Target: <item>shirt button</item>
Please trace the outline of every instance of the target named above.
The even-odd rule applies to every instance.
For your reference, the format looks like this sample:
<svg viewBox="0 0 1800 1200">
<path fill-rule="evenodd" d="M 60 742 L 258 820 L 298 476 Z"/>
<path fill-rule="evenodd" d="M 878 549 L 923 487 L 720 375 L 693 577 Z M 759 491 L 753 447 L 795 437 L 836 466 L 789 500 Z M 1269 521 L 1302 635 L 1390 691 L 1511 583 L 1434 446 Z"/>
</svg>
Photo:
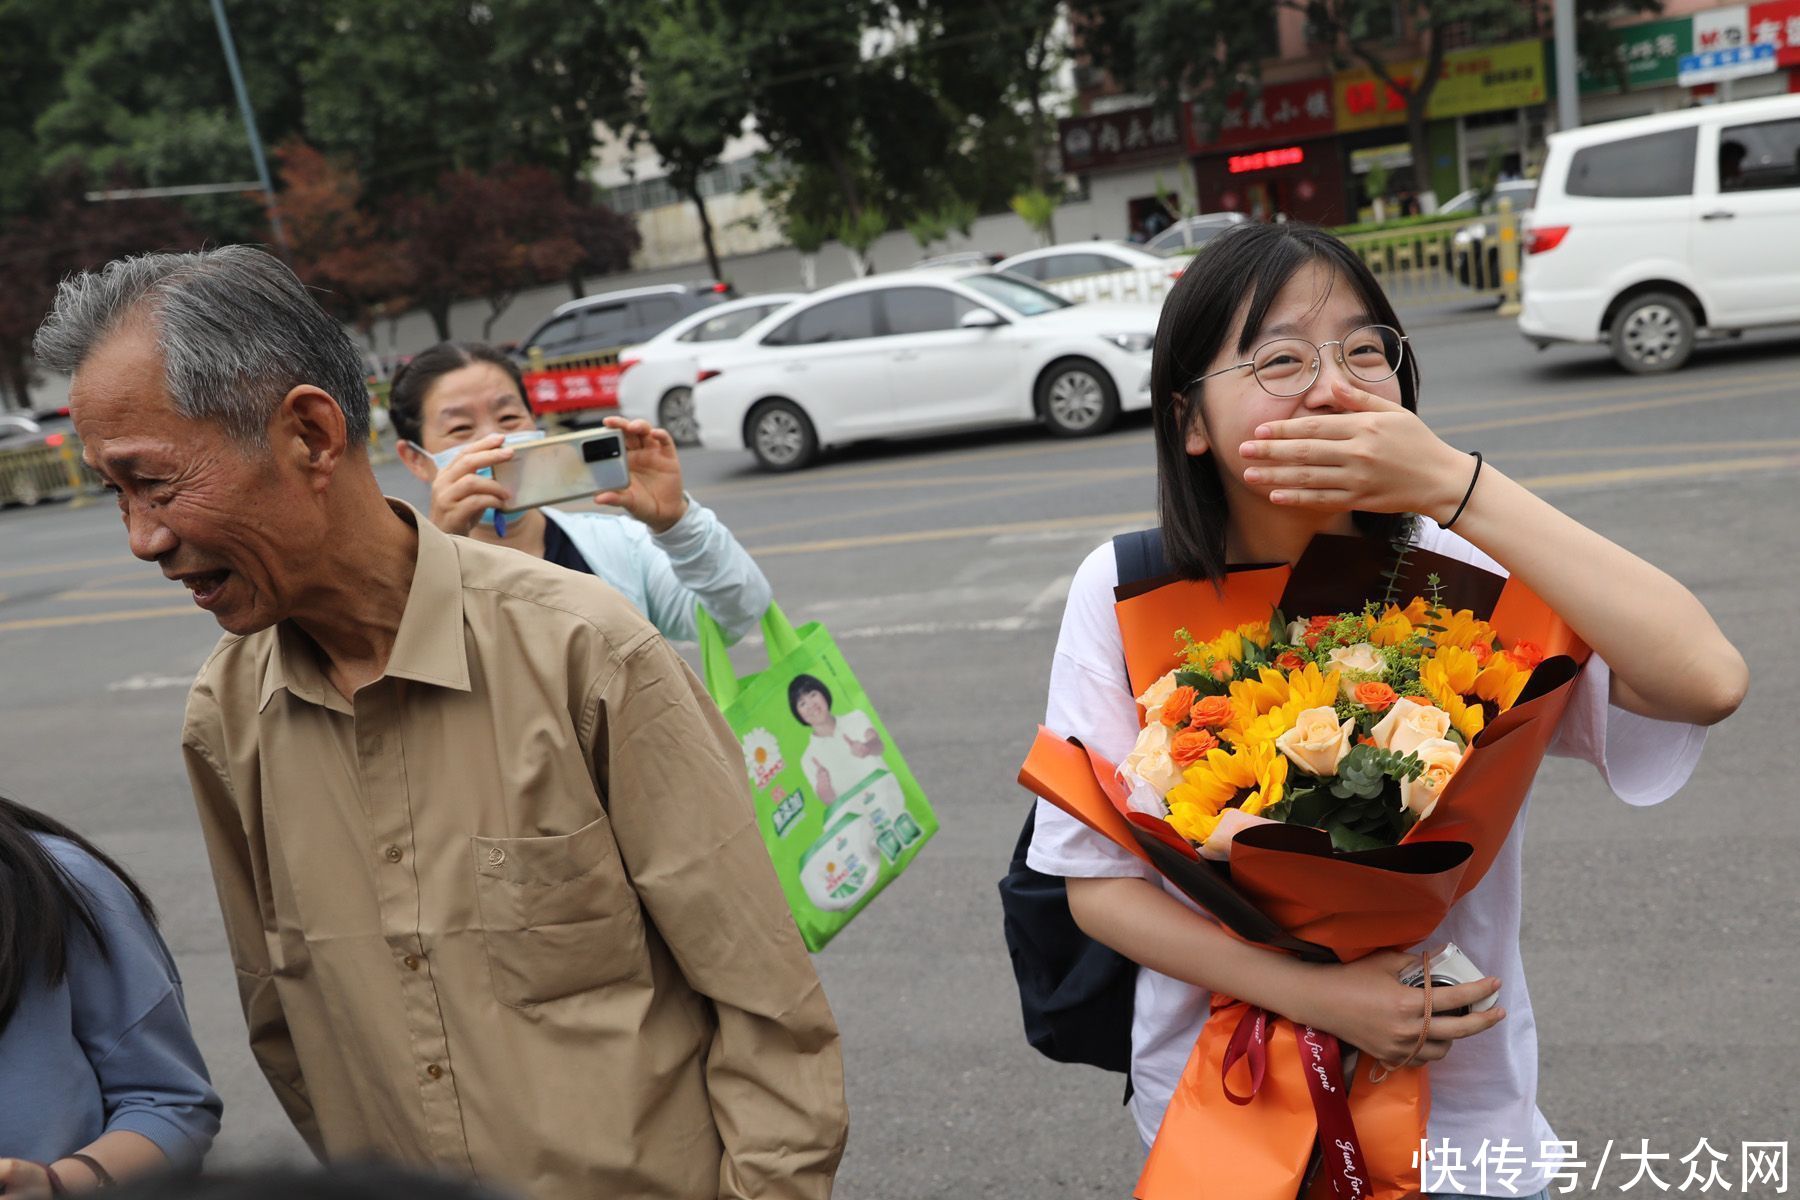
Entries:
<svg viewBox="0 0 1800 1200">
<path fill-rule="evenodd" d="M 434 1063 L 427 1066 L 426 1073 L 431 1079 L 436 1080 L 441 1078 L 444 1072 L 440 1066 Z"/>
<path fill-rule="evenodd" d="M 390 845 L 385 848 L 384 854 L 385 858 L 391 863 L 397 863 L 401 861 L 402 857 L 402 850 L 396 845 Z"/>
<path fill-rule="evenodd" d="M 421 964 L 420 959 L 412 955 L 408 955 L 404 957 L 403 962 L 407 969 L 414 971 L 418 970 Z"/>
<path fill-rule="evenodd" d="M 506 855 L 503 849 L 497 847 L 491 848 L 487 856 L 487 861 L 490 866 L 498 866 L 503 864 L 506 860 Z"/>
</svg>

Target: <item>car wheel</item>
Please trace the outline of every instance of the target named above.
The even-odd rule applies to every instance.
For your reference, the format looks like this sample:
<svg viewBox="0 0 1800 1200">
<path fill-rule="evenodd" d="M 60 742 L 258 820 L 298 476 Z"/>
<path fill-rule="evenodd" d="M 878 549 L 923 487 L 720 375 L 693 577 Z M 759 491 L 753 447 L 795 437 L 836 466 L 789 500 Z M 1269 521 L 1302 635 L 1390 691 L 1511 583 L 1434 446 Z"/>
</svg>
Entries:
<svg viewBox="0 0 1800 1200">
<path fill-rule="evenodd" d="M 680 386 L 672 389 L 663 396 L 658 406 L 658 424 L 669 433 L 679 447 L 691 447 L 699 444 L 699 427 L 695 417 L 692 387 Z"/>
<path fill-rule="evenodd" d="M 1074 359 L 1055 364 L 1040 378 L 1036 391 L 1037 407 L 1050 431 L 1056 436 L 1071 437 L 1099 434 L 1112 426 L 1119 414 L 1119 403 L 1116 389 L 1108 373 L 1097 364 L 1085 359 Z"/>
<path fill-rule="evenodd" d="M 777 399 L 764 402 L 753 411 L 747 422 L 747 440 L 760 465 L 770 471 L 782 472 L 796 470 L 809 465 L 818 455 L 818 440 L 813 424 L 800 407 L 790 401 Z"/>
<path fill-rule="evenodd" d="M 1610 330 L 1611 349 L 1616 361 L 1630 373 L 1655 374 L 1676 370 L 1688 360 L 1695 342 L 1695 317 L 1683 299 L 1668 293 L 1652 292 L 1635 297 L 1624 305 L 1614 317 Z"/>
</svg>

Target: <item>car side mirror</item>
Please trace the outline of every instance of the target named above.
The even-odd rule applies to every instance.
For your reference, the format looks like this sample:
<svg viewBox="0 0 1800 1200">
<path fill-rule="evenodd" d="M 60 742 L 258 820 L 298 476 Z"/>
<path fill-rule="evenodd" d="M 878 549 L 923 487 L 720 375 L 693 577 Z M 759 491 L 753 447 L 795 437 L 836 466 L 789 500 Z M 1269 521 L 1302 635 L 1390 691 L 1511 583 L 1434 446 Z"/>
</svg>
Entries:
<svg viewBox="0 0 1800 1200">
<path fill-rule="evenodd" d="M 983 329 L 1000 327 L 1006 323 L 998 314 L 989 309 L 983 308 L 976 308 L 964 314 L 959 321 L 959 327 L 967 329 Z"/>
</svg>

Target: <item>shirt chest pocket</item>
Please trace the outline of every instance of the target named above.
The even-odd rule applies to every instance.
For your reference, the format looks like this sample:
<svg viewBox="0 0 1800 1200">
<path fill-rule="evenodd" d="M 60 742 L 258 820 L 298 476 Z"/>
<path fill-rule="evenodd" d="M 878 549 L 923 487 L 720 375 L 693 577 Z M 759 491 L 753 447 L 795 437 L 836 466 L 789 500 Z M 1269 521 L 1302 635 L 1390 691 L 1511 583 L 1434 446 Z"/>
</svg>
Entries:
<svg viewBox="0 0 1800 1200">
<path fill-rule="evenodd" d="M 626 877 L 608 821 L 604 816 L 572 834 L 531 838 L 471 837 L 481 929 L 496 997 L 511 1007 L 532 1007 L 625 981 L 647 970 L 643 925 L 638 900 Z"/>
</svg>

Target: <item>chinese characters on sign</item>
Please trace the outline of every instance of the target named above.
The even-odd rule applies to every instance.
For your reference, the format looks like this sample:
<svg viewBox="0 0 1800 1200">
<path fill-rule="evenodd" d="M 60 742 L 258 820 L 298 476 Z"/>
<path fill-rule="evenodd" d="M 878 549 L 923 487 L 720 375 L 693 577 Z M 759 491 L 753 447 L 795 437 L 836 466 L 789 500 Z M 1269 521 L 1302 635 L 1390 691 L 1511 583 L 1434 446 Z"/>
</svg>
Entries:
<svg viewBox="0 0 1800 1200">
<path fill-rule="evenodd" d="M 1059 139 L 1065 169 L 1076 172 L 1130 163 L 1159 161 L 1180 157 L 1185 149 L 1181 123 L 1176 112 L 1139 107 L 1110 113 L 1065 118 L 1059 122 Z"/>
<path fill-rule="evenodd" d="M 1472 1157 L 1465 1160 L 1463 1149 L 1445 1139 L 1436 1146 L 1423 1141 L 1413 1157 L 1425 1193 L 1464 1193 L 1488 1196 L 1529 1195 L 1547 1187 L 1552 1196 L 1576 1193 L 1615 1195 L 1633 1191 L 1640 1187 L 1651 1194 L 1672 1193 L 1693 1196 L 1788 1195 L 1788 1143 L 1784 1141 L 1747 1141 L 1739 1143 L 1736 1155 L 1702 1137 L 1685 1155 L 1669 1150 L 1652 1151 L 1650 1139 L 1639 1139 L 1635 1149 L 1627 1142 L 1607 1141 L 1596 1159 L 1583 1158 L 1575 1141 L 1542 1141 L 1535 1156 L 1504 1137 L 1497 1143 L 1485 1139 Z"/>
<path fill-rule="evenodd" d="M 1216 129 L 1208 126 L 1204 107 L 1196 101 L 1186 106 L 1188 145 L 1191 153 L 1281 139 L 1295 139 L 1329 135 L 1335 130 L 1330 81 L 1322 79 L 1268 85 L 1254 98 L 1245 93 L 1235 93 L 1227 99 Z"/>
<path fill-rule="evenodd" d="M 1295 146 L 1232 156 L 1227 161 L 1228 172 L 1232 174 L 1260 171 L 1279 167 L 1297 165 L 1304 161 L 1305 156 L 1303 147 Z"/>
<path fill-rule="evenodd" d="M 1607 31 L 1612 51 L 1612 64 L 1590 62 L 1584 59 L 1579 64 L 1579 89 L 1584 93 L 1618 90 L 1622 81 L 1632 90 L 1669 84 L 1676 82 L 1679 60 L 1695 50 L 1691 18 L 1652 21 Z"/>
<path fill-rule="evenodd" d="M 1448 53 L 1427 104 L 1427 117 L 1434 119 L 1507 108 L 1526 107 L 1544 102 L 1547 90 L 1543 43 L 1529 40 L 1488 47 L 1472 47 Z M 1344 131 L 1370 129 L 1405 121 L 1406 103 L 1400 92 L 1366 70 L 1354 70 L 1335 76 L 1337 129 Z M 1390 64 L 1388 73 L 1396 86 L 1409 89 L 1424 65 L 1417 61 Z"/>
</svg>

